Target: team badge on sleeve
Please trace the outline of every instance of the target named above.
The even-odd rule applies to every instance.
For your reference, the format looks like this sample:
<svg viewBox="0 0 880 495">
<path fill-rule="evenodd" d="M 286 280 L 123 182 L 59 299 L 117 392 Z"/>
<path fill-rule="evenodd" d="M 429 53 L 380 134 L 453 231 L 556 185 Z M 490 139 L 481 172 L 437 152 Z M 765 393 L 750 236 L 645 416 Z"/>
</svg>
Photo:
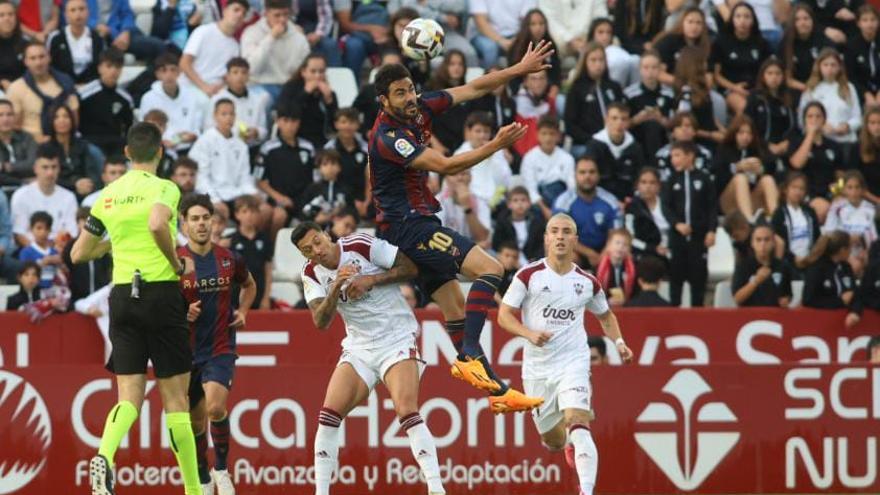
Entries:
<svg viewBox="0 0 880 495">
<path fill-rule="evenodd" d="M 406 158 L 413 154 L 415 150 L 411 143 L 401 137 L 400 139 L 396 140 L 394 145 L 396 150 L 402 157 Z"/>
</svg>

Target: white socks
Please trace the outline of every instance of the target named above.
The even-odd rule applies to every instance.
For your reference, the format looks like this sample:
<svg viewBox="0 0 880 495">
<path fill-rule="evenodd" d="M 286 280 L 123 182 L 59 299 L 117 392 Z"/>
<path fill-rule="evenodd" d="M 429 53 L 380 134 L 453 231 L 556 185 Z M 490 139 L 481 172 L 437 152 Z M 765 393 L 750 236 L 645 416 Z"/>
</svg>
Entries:
<svg viewBox="0 0 880 495">
<path fill-rule="evenodd" d="M 419 413 L 413 413 L 399 419 L 401 427 L 408 435 L 413 455 L 420 466 L 431 494 L 445 494 L 440 478 L 438 459 L 434 439 Z"/>
<path fill-rule="evenodd" d="M 338 413 L 328 408 L 322 408 L 319 414 L 319 426 L 316 434 L 314 446 L 314 459 L 316 486 L 316 495 L 329 495 L 331 479 L 334 472 L 337 467 L 339 444 L 339 426 L 342 420 Z"/>
<path fill-rule="evenodd" d="M 581 489 L 583 495 L 592 495 L 596 482 L 598 466 L 598 452 L 588 427 L 582 424 L 575 424 L 570 426 L 569 431 L 569 438 L 574 447 L 575 453 L 575 464 Z"/>
</svg>

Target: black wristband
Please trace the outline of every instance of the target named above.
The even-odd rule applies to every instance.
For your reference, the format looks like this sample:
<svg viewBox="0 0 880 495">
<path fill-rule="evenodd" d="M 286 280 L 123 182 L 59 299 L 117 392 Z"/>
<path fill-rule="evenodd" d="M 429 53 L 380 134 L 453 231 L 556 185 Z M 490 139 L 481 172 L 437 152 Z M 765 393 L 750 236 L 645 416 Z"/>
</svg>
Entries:
<svg viewBox="0 0 880 495">
<path fill-rule="evenodd" d="M 180 267 L 176 272 L 177 276 L 182 276 L 186 270 L 186 266 L 185 262 L 183 258 L 178 258 L 178 262 L 180 263 Z"/>
</svg>

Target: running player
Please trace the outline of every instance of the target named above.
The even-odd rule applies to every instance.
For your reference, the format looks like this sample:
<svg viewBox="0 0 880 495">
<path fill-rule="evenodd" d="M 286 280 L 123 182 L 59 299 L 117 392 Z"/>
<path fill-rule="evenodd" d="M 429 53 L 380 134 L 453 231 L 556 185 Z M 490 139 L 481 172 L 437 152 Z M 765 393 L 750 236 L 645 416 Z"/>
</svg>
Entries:
<svg viewBox="0 0 880 495">
<path fill-rule="evenodd" d="M 454 174 L 474 166 L 524 136 L 526 129 L 517 123 L 501 128 L 493 140 L 472 151 L 448 157 L 429 147 L 432 119 L 453 105 L 479 98 L 517 78 L 549 68 L 547 57 L 552 54 L 552 45 L 543 41 L 534 47 L 530 46 L 521 60 L 511 67 L 485 75 L 459 87 L 417 95 L 409 71 L 400 64 L 385 65 L 379 70 L 375 82 L 381 109 L 371 131 L 368 150 L 371 187 L 377 214 L 378 236 L 398 246 L 418 266 L 420 281 L 443 312 L 447 330 L 458 354 L 451 371 L 454 376 L 490 393 L 490 407 L 496 413 L 527 410 L 540 404 L 540 400 L 527 397 L 509 387 L 494 374 L 479 343 L 480 334 L 503 274 L 501 265 L 472 241 L 451 229 L 443 227 L 435 215 L 440 206 L 427 186 L 428 172 Z M 458 272 L 474 280 L 465 302 L 457 281 Z M 476 214 L 468 208 L 464 213 L 470 216 Z"/>
<path fill-rule="evenodd" d="M 319 425 L 315 440 L 315 465 L 316 495 L 329 495 L 330 480 L 337 464 L 339 445 L 339 426 L 351 409 L 364 400 L 379 381 L 384 382 L 393 402 L 400 425 L 409 438 L 412 452 L 427 482 L 429 494 L 444 494 L 434 440 L 418 411 L 419 380 L 422 369 L 416 339 L 418 324 L 399 288 L 399 283 L 413 278 L 418 274 L 415 265 L 396 247 L 382 240 L 362 234 L 349 235 L 332 242 L 316 223 L 304 222 L 291 233 L 291 241 L 309 261 L 304 267 L 302 276 L 305 298 L 312 312 L 314 323 L 321 330 L 328 328 L 337 311 L 342 315 L 347 335 L 342 343 L 343 350 L 340 360 L 331 377 L 319 418 Z"/>
<path fill-rule="evenodd" d="M 545 232 L 545 258 L 527 265 L 518 271 L 504 297 L 499 312 L 498 322 L 505 330 L 528 339 L 523 355 L 522 376 L 526 393 L 543 398 L 544 404 L 533 411 L 533 419 L 544 444 L 551 450 L 567 449 L 567 459 L 577 469 L 581 495 L 592 495 L 597 475 L 598 453 L 589 430 L 591 415 L 590 354 L 584 321 L 585 309 L 596 315 L 606 335 L 614 340 L 621 358 L 628 363 L 632 358 L 632 353 L 623 340 L 617 319 L 609 307 L 604 293 L 596 278 L 574 264 L 577 227 L 572 218 L 560 212 L 548 221 Z M 522 307 L 522 323 L 514 314 Z M 566 441 L 566 432 L 573 448 L 573 457 Z"/>
<path fill-rule="evenodd" d="M 193 272 L 192 258 L 178 258 L 174 248 L 180 190 L 173 182 L 158 178 L 155 173 L 163 155 L 161 131 L 153 124 L 137 123 L 128 132 L 125 153 L 132 163 L 130 171 L 103 189 L 91 210 L 83 231 L 71 249 L 73 263 L 80 263 L 101 257 L 113 246 L 113 288 L 110 294 L 110 337 L 113 347 L 107 368 L 116 375 L 118 402 L 107 415 L 98 453 L 90 461 L 90 484 L 93 495 L 113 495 L 113 472 L 114 456 L 121 442 L 138 416 L 145 394 L 147 362 L 152 362 L 163 404 L 171 447 L 180 467 L 186 495 L 201 495 L 195 451 L 195 444 L 187 401 L 187 390 L 192 362 L 185 302 L 178 285 L 179 277 Z M 102 240 L 106 232 L 111 242 Z"/>
<path fill-rule="evenodd" d="M 230 428 L 227 413 L 227 402 L 233 379 L 236 356 L 236 330 L 244 327 L 247 312 L 256 297 L 256 284 L 240 255 L 211 242 L 211 228 L 214 208 L 209 196 L 204 194 L 192 194 L 181 200 L 180 211 L 188 241 L 186 246 L 178 248 L 178 255 L 193 258 L 195 267 L 194 272 L 181 278 L 181 287 L 189 305 L 188 314 L 193 352 L 193 366 L 189 390 L 190 413 L 195 434 L 199 476 L 204 495 L 213 495 L 215 484 L 219 495 L 234 495 L 235 491 L 227 467 L 229 448 Z M 210 420 L 210 433 L 215 455 L 213 472 L 209 472 L 206 458 L 208 444 L 207 420 Z M 238 310 L 234 309 L 233 296 L 240 288 Z"/>
</svg>

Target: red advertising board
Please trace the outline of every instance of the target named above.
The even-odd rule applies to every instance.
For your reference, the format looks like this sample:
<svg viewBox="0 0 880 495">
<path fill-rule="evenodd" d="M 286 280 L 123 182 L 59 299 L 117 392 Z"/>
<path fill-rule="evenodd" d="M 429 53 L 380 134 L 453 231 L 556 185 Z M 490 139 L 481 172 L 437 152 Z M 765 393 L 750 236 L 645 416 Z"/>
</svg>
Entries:
<svg viewBox="0 0 880 495">
<path fill-rule="evenodd" d="M 599 367 L 593 373 L 596 416 L 592 431 L 600 452 L 598 493 L 638 494 L 709 493 L 880 493 L 877 440 L 880 433 L 880 368 L 865 367 L 863 349 L 840 361 L 840 336 L 856 344 L 858 332 L 845 333 L 833 324 L 843 320 L 840 313 L 764 312 L 752 314 L 710 311 L 620 313 L 627 337 L 643 365 Z M 0 315 L 0 493 L 32 494 L 81 492 L 87 489 L 87 460 L 95 452 L 106 412 L 115 401 L 112 379 L 99 365 L 104 351 L 92 321 L 71 314 L 31 328 L 16 316 Z M 231 400 L 232 449 L 230 470 L 241 494 L 312 494 L 311 444 L 326 383 L 339 352 L 340 327 L 326 334 L 315 331 L 306 314 L 253 314 L 249 332 L 243 333 L 242 358 Z M 429 365 L 421 391 L 422 413 L 436 438 L 448 493 L 555 495 L 576 493 L 576 481 L 561 455 L 544 450 L 529 415 L 491 416 L 484 396 L 448 376 L 445 344 L 432 334 L 437 315 L 419 314 L 423 323 L 422 348 Z M 405 434 L 400 432 L 387 394 L 381 389 L 346 420 L 335 494 L 424 494 Z M 151 382 L 144 409 L 117 457 L 120 494 L 165 494 L 180 481 L 163 427 L 158 393 Z M 785 362 L 778 365 L 753 366 L 738 336 L 757 322 L 772 322 L 782 327 L 782 334 L 751 336 L 753 348 Z M 499 373 L 520 385 L 517 347 L 500 332 L 494 332 L 492 347 Z M 670 334 L 700 339 L 711 352 L 707 363 L 669 363 L 691 356 L 668 352 Z M 814 364 L 797 362 L 811 357 L 799 337 L 812 337 L 828 346 L 830 361 L 856 364 Z M 660 340 L 652 361 L 643 358 L 653 336 Z"/>
</svg>

